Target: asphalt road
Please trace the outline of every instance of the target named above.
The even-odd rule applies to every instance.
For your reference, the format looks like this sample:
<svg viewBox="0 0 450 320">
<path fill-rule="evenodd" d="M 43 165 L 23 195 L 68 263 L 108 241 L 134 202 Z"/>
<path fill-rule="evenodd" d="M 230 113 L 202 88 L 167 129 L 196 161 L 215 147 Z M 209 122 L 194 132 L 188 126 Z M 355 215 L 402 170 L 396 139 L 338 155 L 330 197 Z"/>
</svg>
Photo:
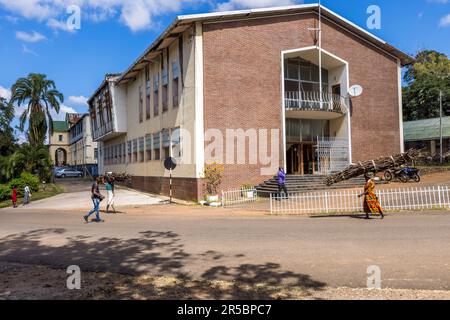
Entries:
<svg viewBox="0 0 450 320">
<path fill-rule="evenodd" d="M 106 216 L 106 223 L 83 224 L 81 220 L 82 212 L 11 209 L 0 210 L 0 261 L 45 265 L 65 268 L 70 265 L 79 265 L 84 271 L 108 271 L 135 274 L 174 275 L 185 278 L 241 280 L 276 284 L 283 283 L 294 283 L 310 288 L 319 288 L 326 285 L 334 287 L 365 287 L 367 282 L 367 268 L 372 265 L 381 267 L 382 288 L 450 290 L 450 212 L 432 212 L 417 214 L 391 214 L 384 220 L 374 219 L 369 221 L 353 217 L 333 217 L 315 218 L 293 217 L 275 217 L 259 215 L 244 215 L 221 209 L 190 208 L 177 206 L 152 206 L 145 209 L 134 209 L 124 214 Z"/>
</svg>

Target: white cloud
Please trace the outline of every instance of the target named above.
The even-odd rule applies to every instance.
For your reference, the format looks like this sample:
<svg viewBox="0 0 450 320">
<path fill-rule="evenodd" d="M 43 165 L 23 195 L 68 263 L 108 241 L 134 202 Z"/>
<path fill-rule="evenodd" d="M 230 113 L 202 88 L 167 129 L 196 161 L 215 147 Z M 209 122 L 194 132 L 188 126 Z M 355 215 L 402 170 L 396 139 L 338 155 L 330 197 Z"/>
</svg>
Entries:
<svg viewBox="0 0 450 320">
<path fill-rule="evenodd" d="M 42 41 L 46 39 L 46 37 L 40 33 L 35 31 L 33 31 L 30 33 L 29 33 L 22 31 L 17 31 L 16 34 L 16 38 L 23 41 L 33 43 Z"/>
<path fill-rule="evenodd" d="M 87 105 L 88 98 L 83 96 L 69 96 L 68 101 L 69 103 L 77 105 Z"/>
<path fill-rule="evenodd" d="M 34 51 L 30 49 L 24 44 L 22 44 L 22 52 L 25 54 L 31 54 L 35 56 L 38 56 L 38 54 Z"/>
<path fill-rule="evenodd" d="M 77 111 L 73 108 L 63 104 L 60 105 L 60 111 L 58 115 L 53 109 L 50 113 L 54 121 L 60 121 L 64 120 L 67 113 L 77 113 Z"/>
<path fill-rule="evenodd" d="M 73 108 L 63 104 L 60 105 L 60 111 L 58 115 L 55 110 L 52 109 L 50 113 L 53 119 L 57 121 L 61 121 L 65 119 L 66 113 L 77 113 L 77 111 Z M 16 106 L 14 110 L 14 114 L 17 119 L 21 118 L 20 117 L 26 109 L 26 107 L 22 105 L 23 106 L 18 107 Z"/>
<path fill-rule="evenodd" d="M 252 8 L 272 7 L 279 6 L 292 5 L 304 2 L 303 1 L 289 0 L 230 0 L 226 2 L 222 2 L 218 4 L 216 9 L 219 11 L 227 11 L 239 9 Z"/>
<path fill-rule="evenodd" d="M 62 30 L 60 31 L 65 31 L 70 33 L 74 33 L 75 31 L 75 29 L 74 28 L 70 28 L 65 21 L 61 21 L 54 18 L 50 18 L 52 19 L 48 20 L 47 25 L 50 28 L 55 31 Z"/>
<path fill-rule="evenodd" d="M 117 18 L 133 31 L 145 30 L 154 25 L 156 18 L 165 14 L 180 12 L 183 7 L 188 6 L 194 6 L 199 4 L 210 3 L 210 0 L 56 0 L 52 1 L 48 0 L 0 0 L 0 8 L 3 7 L 12 14 L 46 23 L 52 29 L 68 31 L 63 25 L 66 20 L 70 15 L 66 11 L 69 6 L 76 5 L 80 7 L 82 19 L 87 19 L 93 21 L 103 21 L 110 18 Z"/>
<path fill-rule="evenodd" d="M 5 100 L 10 100 L 11 96 L 11 90 L 0 85 L 0 97 L 7 99 Z"/>
<path fill-rule="evenodd" d="M 440 20 L 440 25 L 441 27 L 445 27 L 450 26 L 450 14 L 447 15 Z"/>
</svg>

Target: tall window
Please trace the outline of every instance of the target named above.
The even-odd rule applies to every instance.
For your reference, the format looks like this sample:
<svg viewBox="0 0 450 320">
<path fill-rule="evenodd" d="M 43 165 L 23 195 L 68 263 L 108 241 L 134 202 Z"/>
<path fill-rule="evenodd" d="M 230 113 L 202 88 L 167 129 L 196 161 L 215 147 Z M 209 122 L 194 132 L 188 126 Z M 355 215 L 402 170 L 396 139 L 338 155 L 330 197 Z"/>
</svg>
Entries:
<svg viewBox="0 0 450 320">
<path fill-rule="evenodd" d="M 162 108 L 163 112 L 169 111 L 168 110 L 168 70 L 167 66 L 163 68 L 162 75 L 163 79 L 162 88 Z"/>
<path fill-rule="evenodd" d="M 162 130 L 162 135 L 163 153 L 163 159 L 168 159 L 166 158 L 170 157 L 170 134 L 169 130 L 164 130 L 163 132 Z"/>
<path fill-rule="evenodd" d="M 127 163 L 131 163 L 132 161 L 132 141 L 128 141 L 127 144 L 127 149 L 128 159 Z"/>
<path fill-rule="evenodd" d="M 306 92 L 320 92 L 319 76 L 319 68 L 318 66 L 300 58 L 294 58 L 285 60 L 285 85 L 286 91 L 293 91 L 305 93 Z M 328 72 L 326 69 L 322 69 L 322 84 L 324 92 L 328 92 Z"/>
<path fill-rule="evenodd" d="M 145 72 L 146 91 L 146 118 L 147 120 L 150 119 L 151 115 L 150 98 L 151 93 L 150 76 L 150 70 L 149 66 L 147 66 Z"/>
<path fill-rule="evenodd" d="M 126 150 L 127 152 L 126 147 L 127 149 L 126 144 L 126 142 L 122 144 L 122 163 L 125 164 L 126 164 L 127 160 L 126 159 Z"/>
<path fill-rule="evenodd" d="M 178 61 L 174 61 L 173 63 L 172 61 L 172 73 L 173 77 L 172 84 L 172 98 L 173 108 L 177 108 L 179 105 L 179 78 L 180 74 L 179 65 Z"/>
<path fill-rule="evenodd" d="M 142 123 L 143 121 L 143 89 L 141 85 L 139 88 L 139 122 Z"/>
<path fill-rule="evenodd" d="M 152 135 L 146 135 L 145 139 L 146 149 L 146 157 L 147 161 L 151 161 L 152 159 Z"/>
<path fill-rule="evenodd" d="M 138 139 L 134 139 L 133 142 L 133 160 L 131 161 L 136 162 L 138 161 Z"/>
<path fill-rule="evenodd" d="M 171 138 L 172 148 L 172 157 L 176 158 L 180 158 L 181 156 L 181 146 L 180 144 L 181 140 L 180 133 L 180 129 L 179 127 L 172 130 Z"/>
<path fill-rule="evenodd" d="M 139 156 L 139 162 L 144 162 L 145 144 L 145 139 L 146 138 L 142 137 L 138 139 Z"/>
<path fill-rule="evenodd" d="M 158 116 L 159 112 L 159 74 L 155 74 L 153 80 L 153 96 L 154 112 L 154 116 Z"/>
<path fill-rule="evenodd" d="M 160 132 L 153 134 L 153 146 L 154 160 L 160 160 Z"/>
</svg>

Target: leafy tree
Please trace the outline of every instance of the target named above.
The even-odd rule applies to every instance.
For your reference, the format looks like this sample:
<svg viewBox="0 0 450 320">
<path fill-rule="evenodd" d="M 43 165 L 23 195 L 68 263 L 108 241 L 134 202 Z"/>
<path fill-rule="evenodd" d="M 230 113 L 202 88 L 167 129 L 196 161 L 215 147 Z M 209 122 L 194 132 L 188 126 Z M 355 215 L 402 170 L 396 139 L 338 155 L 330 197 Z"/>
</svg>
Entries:
<svg viewBox="0 0 450 320">
<path fill-rule="evenodd" d="M 16 141 L 14 137 L 14 132 L 11 126 L 12 121 L 14 116 L 14 111 L 11 105 L 7 104 L 6 99 L 0 97 L 0 156 L 7 156 L 14 152 L 15 143 Z"/>
<path fill-rule="evenodd" d="M 3 178 L 3 180 L 9 180 L 19 176 L 22 172 L 26 172 L 35 174 L 39 174 L 40 178 L 45 180 L 49 176 L 52 165 L 50 155 L 48 149 L 43 146 L 34 147 L 28 144 L 22 144 L 13 154 L 8 157 L 4 157 L 0 158 L 0 174 Z"/>
<path fill-rule="evenodd" d="M 43 145 L 47 132 L 53 133 L 53 120 L 51 114 L 52 109 L 59 113 L 60 105 L 64 100 L 63 96 L 56 88 L 54 81 L 46 79 L 46 75 L 31 73 L 25 78 L 19 78 L 12 88 L 12 97 L 9 105 L 16 104 L 19 106 L 25 106 L 25 110 L 20 117 L 20 130 L 23 131 L 28 120 L 28 138 L 31 146 L 35 148 Z"/>
<path fill-rule="evenodd" d="M 416 62 L 408 67 L 403 80 L 408 84 L 403 88 L 403 100 L 404 120 L 407 121 L 431 118 L 439 117 L 440 111 L 439 96 L 439 92 L 443 91 L 443 98 L 444 112 L 448 109 L 450 98 L 450 61 L 446 55 L 432 50 L 425 50 L 419 52 L 416 56 Z"/>
</svg>

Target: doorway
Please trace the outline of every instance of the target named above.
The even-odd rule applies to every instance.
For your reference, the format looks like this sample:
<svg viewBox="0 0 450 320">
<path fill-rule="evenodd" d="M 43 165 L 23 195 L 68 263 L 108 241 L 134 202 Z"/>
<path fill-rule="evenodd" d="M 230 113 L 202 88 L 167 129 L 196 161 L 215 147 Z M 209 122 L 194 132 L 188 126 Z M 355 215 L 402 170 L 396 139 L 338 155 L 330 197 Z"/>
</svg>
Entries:
<svg viewBox="0 0 450 320">
<path fill-rule="evenodd" d="M 300 175 L 311 175 L 316 173 L 316 164 L 317 164 L 314 144 L 311 141 L 310 143 L 306 142 L 307 143 L 299 143 L 291 145 L 287 152 L 287 174 Z"/>
</svg>

